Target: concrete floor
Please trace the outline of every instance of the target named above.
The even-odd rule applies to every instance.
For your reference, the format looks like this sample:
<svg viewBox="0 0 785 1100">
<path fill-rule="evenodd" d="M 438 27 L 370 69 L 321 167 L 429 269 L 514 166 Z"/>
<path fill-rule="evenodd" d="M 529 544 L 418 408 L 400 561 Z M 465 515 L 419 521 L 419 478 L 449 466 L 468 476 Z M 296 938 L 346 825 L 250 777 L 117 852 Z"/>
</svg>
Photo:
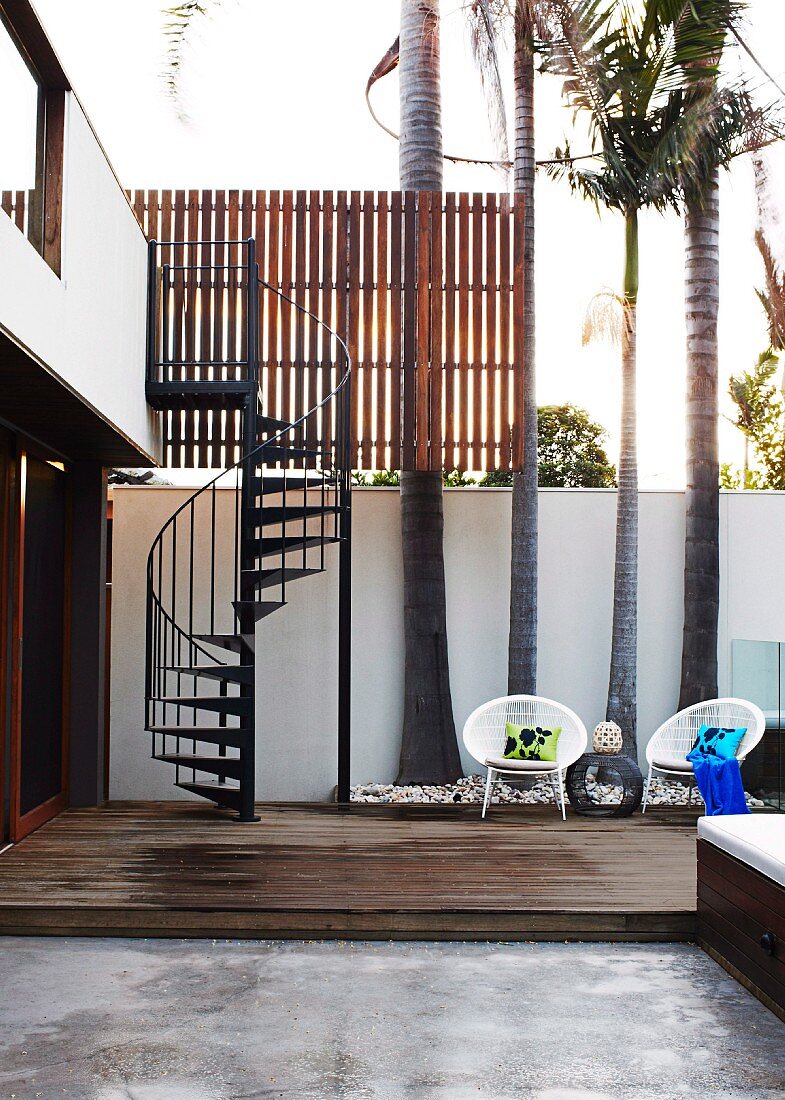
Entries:
<svg viewBox="0 0 785 1100">
<path fill-rule="evenodd" d="M 68 1097 L 72 1100 L 260 1100 L 267 1097 L 453 1100 L 482 1096 L 499 1100 L 631 1100 L 785 1098 L 785 1026 L 696 948 L 687 946 L 163 941 L 13 938 L 0 940 L 0 1099 Z"/>
</svg>

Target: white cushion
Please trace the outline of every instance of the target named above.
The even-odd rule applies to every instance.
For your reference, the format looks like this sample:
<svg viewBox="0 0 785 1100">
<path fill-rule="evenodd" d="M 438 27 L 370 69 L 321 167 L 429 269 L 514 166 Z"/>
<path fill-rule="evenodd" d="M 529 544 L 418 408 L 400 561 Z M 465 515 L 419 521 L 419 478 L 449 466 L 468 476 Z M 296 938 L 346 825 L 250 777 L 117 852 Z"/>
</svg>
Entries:
<svg viewBox="0 0 785 1100">
<path fill-rule="evenodd" d="M 655 768 L 682 773 L 691 773 L 693 769 L 691 762 L 687 760 L 684 753 L 676 753 L 663 750 L 655 753 L 654 757 L 652 762 Z"/>
<path fill-rule="evenodd" d="M 509 758 L 500 757 L 498 758 L 487 758 L 485 762 L 487 766 L 491 766 L 494 770 L 515 771 L 524 771 L 544 773 L 556 771 L 558 766 L 556 763 L 533 760 Z"/>
<path fill-rule="evenodd" d="M 781 885 L 785 886 L 785 817 L 779 814 L 769 813 L 702 817 L 698 819 L 698 833 L 700 837 L 726 852 Z"/>
</svg>

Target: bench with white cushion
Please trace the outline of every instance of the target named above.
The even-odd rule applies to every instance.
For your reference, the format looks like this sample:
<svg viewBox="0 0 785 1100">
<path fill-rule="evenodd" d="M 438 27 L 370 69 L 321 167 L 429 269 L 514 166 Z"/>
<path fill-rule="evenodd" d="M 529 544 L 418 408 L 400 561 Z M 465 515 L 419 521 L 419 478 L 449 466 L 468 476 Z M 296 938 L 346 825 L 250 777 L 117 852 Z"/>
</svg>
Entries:
<svg viewBox="0 0 785 1100">
<path fill-rule="evenodd" d="M 703 817 L 698 820 L 698 930 L 701 946 L 785 1021 L 785 816 L 774 813 L 755 814 Z"/>
</svg>

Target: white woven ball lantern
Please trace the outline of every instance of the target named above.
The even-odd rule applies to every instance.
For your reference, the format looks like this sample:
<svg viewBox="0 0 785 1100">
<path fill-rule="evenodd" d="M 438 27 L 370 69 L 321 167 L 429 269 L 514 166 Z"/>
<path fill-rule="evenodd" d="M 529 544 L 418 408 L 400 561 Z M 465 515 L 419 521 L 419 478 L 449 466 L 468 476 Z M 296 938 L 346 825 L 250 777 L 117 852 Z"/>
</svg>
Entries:
<svg viewBox="0 0 785 1100">
<path fill-rule="evenodd" d="M 623 744 L 622 730 L 615 722 L 601 722 L 596 727 L 593 734 L 593 748 L 595 753 L 608 755 L 617 754 L 621 751 Z"/>
</svg>

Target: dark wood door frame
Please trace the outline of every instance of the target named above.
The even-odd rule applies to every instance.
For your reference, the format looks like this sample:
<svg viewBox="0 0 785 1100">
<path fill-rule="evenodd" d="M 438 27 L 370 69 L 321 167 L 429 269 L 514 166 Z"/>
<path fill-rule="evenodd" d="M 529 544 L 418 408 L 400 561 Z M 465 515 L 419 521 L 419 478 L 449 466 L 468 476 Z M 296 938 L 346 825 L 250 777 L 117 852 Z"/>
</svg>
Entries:
<svg viewBox="0 0 785 1100">
<path fill-rule="evenodd" d="M 7 786 L 6 775 L 8 744 L 8 722 L 9 620 L 9 587 L 11 576 L 11 563 L 10 559 L 12 518 L 11 507 L 11 466 L 14 460 L 13 436 L 0 425 L 0 842 L 4 841 L 6 836 L 5 802 Z"/>
<path fill-rule="evenodd" d="M 10 837 L 13 842 L 18 841 L 62 811 L 68 804 L 68 786 L 70 686 L 70 546 L 71 542 L 70 521 L 71 510 L 70 485 L 66 489 L 66 528 L 64 533 L 63 668 L 61 722 L 62 752 L 60 793 L 22 815 L 20 806 L 22 750 L 22 681 L 24 654 L 23 635 L 24 609 L 25 507 L 26 473 L 28 455 L 45 462 L 48 458 L 27 441 L 20 438 L 16 461 L 15 538 L 13 593 L 11 715 L 10 790 Z"/>
</svg>

